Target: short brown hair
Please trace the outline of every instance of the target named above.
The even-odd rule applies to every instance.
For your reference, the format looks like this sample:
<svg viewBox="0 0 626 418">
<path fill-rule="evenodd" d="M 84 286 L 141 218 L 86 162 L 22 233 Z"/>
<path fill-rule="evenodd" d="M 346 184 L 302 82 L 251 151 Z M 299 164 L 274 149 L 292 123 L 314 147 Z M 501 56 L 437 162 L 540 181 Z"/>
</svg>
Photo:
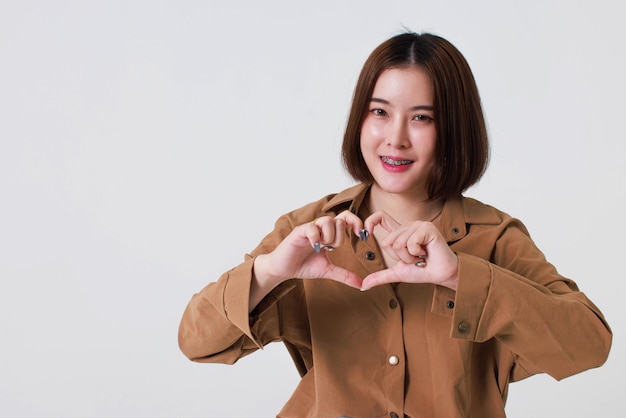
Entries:
<svg viewBox="0 0 626 418">
<path fill-rule="evenodd" d="M 409 32 L 394 36 L 381 44 L 370 54 L 363 67 L 356 85 L 342 145 L 342 156 L 344 165 L 349 174 L 357 181 L 369 183 L 374 181 L 360 150 L 360 135 L 362 126 L 368 110 L 375 85 L 382 72 L 390 68 L 402 68 L 417 66 L 428 74 L 433 85 L 435 122 L 437 137 L 433 167 L 428 179 L 428 194 L 430 199 L 458 195 L 477 182 L 486 170 L 489 154 L 487 131 L 477 86 L 469 65 L 458 49 L 445 39 L 429 33 L 419 34 Z"/>
</svg>

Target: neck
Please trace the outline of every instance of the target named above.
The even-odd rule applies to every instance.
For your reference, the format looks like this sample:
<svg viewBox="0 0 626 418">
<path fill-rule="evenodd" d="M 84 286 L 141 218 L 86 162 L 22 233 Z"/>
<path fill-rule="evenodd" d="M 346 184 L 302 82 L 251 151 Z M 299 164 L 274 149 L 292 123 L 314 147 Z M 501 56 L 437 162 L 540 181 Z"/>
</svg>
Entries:
<svg viewBox="0 0 626 418">
<path fill-rule="evenodd" d="M 379 211 L 384 211 L 401 224 L 417 221 L 432 221 L 440 214 L 444 203 L 444 199 L 429 200 L 427 196 L 423 196 L 393 193 L 386 192 L 374 184 L 370 190 L 367 200 L 368 207 L 372 213 Z"/>
</svg>

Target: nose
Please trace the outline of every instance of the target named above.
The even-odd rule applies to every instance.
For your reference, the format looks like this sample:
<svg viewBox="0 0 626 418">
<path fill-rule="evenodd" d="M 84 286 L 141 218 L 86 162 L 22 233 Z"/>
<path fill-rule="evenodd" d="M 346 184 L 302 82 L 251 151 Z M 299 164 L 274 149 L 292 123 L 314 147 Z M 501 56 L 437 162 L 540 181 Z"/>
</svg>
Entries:
<svg viewBox="0 0 626 418">
<path fill-rule="evenodd" d="M 394 148 L 404 149 L 409 147 L 410 143 L 408 131 L 408 127 L 404 121 L 398 120 L 391 124 L 390 125 L 387 134 L 386 144 Z"/>
</svg>

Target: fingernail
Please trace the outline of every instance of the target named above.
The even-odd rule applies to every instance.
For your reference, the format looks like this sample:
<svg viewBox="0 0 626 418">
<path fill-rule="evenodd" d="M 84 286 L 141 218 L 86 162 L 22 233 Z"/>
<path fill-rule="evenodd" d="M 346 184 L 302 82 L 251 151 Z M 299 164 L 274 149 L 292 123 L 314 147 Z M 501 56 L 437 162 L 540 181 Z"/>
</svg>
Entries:
<svg viewBox="0 0 626 418">
<path fill-rule="evenodd" d="M 325 246 L 327 245 L 323 246 L 323 249 L 330 252 L 334 251 L 335 248 L 332 246 Z"/>
<path fill-rule="evenodd" d="M 369 233 L 368 230 L 364 229 L 361 229 L 359 232 L 359 237 L 361 241 L 367 241 L 369 237 Z"/>
<path fill-rule="evenodd" d="M 315 253 L 320 253 L 321 250 L 320 243 L 316 242 L 315 244 L 314 242 L 314 249 Z"/>
</svg>

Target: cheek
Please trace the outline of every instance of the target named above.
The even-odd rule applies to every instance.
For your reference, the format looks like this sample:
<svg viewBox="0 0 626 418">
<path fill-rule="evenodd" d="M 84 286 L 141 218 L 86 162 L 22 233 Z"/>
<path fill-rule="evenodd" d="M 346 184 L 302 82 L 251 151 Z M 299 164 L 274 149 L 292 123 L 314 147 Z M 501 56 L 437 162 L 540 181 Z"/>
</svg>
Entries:
<svg viewBox="0 0 626 418">
<path fill-rule="evenodd" d="M 431 156 L 435 154 L 435 150 L 437 145 L 437 141 L 438 141 L 435 129 L 433 128 L 431 133 L 430 136 L 430 152 Z"/>
<path fill-rule="evenodd" d="M 376 148 L 375 141 L 370 133 L 364 129 L 361 131 L 360 142 L 360 147 L 361 153 L 366 162 L 370 158 L 372 153 L 375 153 Z"/>
<path fill-rule="evenodd" d="M 372 161 L 377 158 L 377 142 L 376 137 L 373 133 L 371 128 L 371 124 L 364 123 L 361 130 L 360 141 L 359 146 L 361 153 L 363 159 L 370 173 L 372 169 Z"/>
<path fill-rule="evenodd" d="M 426 151 L 429 164 L 428 163 L 429 170 L 433 168 L 435 165 L 435 157 L 436 141 L 436 137 L 431 140 L 431 141 L 428 145 L 428 147 Z"/>
<path fill-rule="evenodd" d="M 415 130 L 411 135 L 411 141 L 415 146 L 420 148 L 422 152 L 430 155 L 433 154 L 435 149 L 437 140 L 435 128 L 433 127 L 421 127 Z"/>
<path fill-rule="evenodd" d="M 373 146 L 383 135 L 381 127 L 373 121 L 366 119 L 363 123 L 361 130 L 361 148 L 363 149 L 369 146 Z"/>
</svg>

